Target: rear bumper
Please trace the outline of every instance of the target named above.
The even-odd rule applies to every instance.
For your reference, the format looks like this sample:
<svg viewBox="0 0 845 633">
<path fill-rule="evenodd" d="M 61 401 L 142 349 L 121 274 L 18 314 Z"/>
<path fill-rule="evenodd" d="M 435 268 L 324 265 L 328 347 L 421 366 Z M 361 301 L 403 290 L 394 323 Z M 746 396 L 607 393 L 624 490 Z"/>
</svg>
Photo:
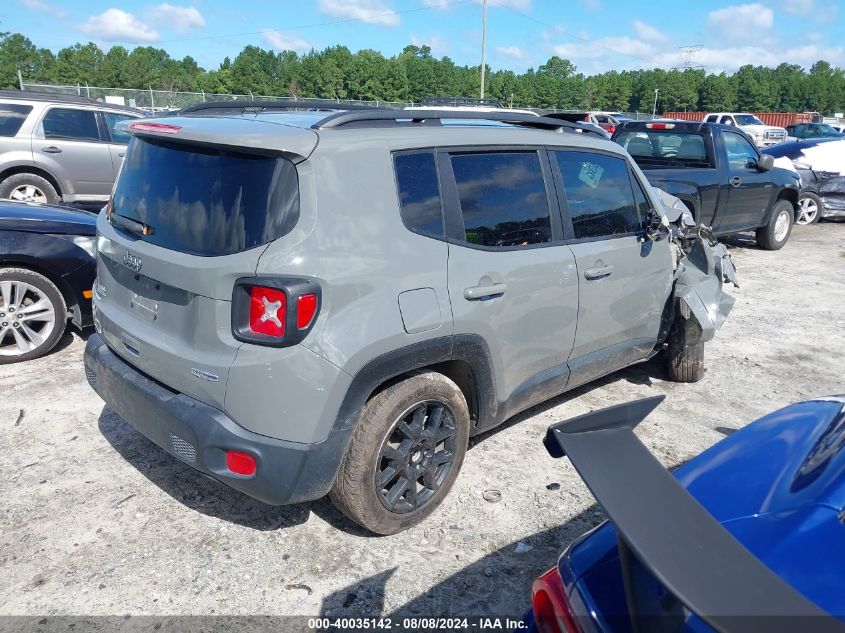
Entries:
<svg viewBox="0 0 845 633">
<path fill-rule="evenodd" d="M 349 438 L 349 431 L 333 430 L 324 442 L 307 444 L 278 440 L 251 432 L 238 425 L 223 412 L 186 395 L 169 389 L 140 372 L 112 352 L 99 334 L 91 334 L 86 345 L 84 363 L 89 383 L 107 405 L 137 430 L 163 449 L 197 470 L 231 487 L 268 504 L 281 505 L 317 499 L 325 495 L 332 485 Z M 236 450 L 249 453 L 255 458 L 257 469 L 255 474 L 247 477 L 230 472 L 226 466 L 226 450 Z"/>
</svg>

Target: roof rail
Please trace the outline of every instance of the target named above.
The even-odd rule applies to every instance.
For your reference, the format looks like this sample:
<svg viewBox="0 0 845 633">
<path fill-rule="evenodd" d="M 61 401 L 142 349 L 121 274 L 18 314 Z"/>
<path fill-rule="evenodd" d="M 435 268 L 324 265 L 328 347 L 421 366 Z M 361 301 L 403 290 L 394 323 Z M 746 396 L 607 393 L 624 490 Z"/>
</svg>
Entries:
<svg viewBox="0 0 845 633">
<path fill-rule="evenodd" d="M 331 112 L 350 110 L 379 110 L 371 106 L 335 103 L 314 99 L 294 100 L 290 99 L 269 99 L 267 100 L 248 100 L 212 101 L 195 104 L 183 108 L 174 114 L 187 114 L 212 111 L 223 112 L 261 112 L 279 110 L 326 111 Z"/>
<path fill-rule="evenodd" d="M 483 106 L 499 108 L 504 108 L 498 100 L 490 98 L 458 97 L 428 97 L 420 100 L 419 105 L 430 106 L 434 105 L 453 106 Z"/>
<path fill-rule="evenodd" d="M 102 106 L 117 109 L 123 109 L 136 112 L 140 109 L 124 105 L 107 103 L 79 95 L 68 95 L 59 93 L 23 90 L 0 90 L 0 98 L 6 98 L 27 100 L 34 101 L 48 101 L 80 104 Z"/>
<path fill-rule="evenodd" d="M 374 109 L 339 112 L 328 116 L 311 126 L 315 129 L 329 129 L 347 126 L 354 127 L 362 127 L 394 124 L 398 125 L 402 122 L 425 124 L 442 124 L 442 120 L 459 120 L 496 121 L 520 126 L 551 130 L 564 130 L 576 133 L 592 134 L 601 138 L 607 138 L 597 131 L 575 123 L 550 118 L 515 112 L 489 112 L 442 110 L 383 110 Z"/>
</svg>

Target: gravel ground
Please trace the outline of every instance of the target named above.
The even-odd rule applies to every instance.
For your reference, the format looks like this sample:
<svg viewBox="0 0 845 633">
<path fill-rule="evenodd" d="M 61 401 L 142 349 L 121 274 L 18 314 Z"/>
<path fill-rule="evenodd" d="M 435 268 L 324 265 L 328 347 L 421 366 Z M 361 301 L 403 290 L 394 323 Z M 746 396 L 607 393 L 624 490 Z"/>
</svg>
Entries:
<svg viewBox="0 0 845 633">
<path fill-rule="evenodd" d="M 731 291 L 738 300 L 732 314 L 706 352 L 707 373 L 701 382 L 689 385 L 668 383 L 661 356 L 533 408 L 493 432 L 474 439 L 456 486 L 440 510 L 422 525 L 393 537 L 369 537 L 343 518 L 327 500 L 290 507 L 268 507 L 202 477 L 163 452 L 121 421 L 88 387 L 82 369 L 83 339 L 68 335 L 60 350 L 35 362 L 0 367 L 0 530 L 0 615 L 158 615 L 207 614 L 442 615 L 475 614 L 520 615 L 528 605 L 531 580 L 553 564 L 562 547 L 601 519 L 601 512 L 567 461 L 550 459 L 540 443 L 548 424 L 598 408 L 648 395 L 667 394 L 666 402 L 637 430 L 640 437 L 667 467 L 682 463 L 754 418 L 794 401 L 845 390 L 845 223 L 797 227 L 789 244 L 780 252 L 759 251 L 746 236 L 728 240 L 743 287 Z M 485 490 L 501 490 L 500 502 L 484 501 Z"/>
</svg>

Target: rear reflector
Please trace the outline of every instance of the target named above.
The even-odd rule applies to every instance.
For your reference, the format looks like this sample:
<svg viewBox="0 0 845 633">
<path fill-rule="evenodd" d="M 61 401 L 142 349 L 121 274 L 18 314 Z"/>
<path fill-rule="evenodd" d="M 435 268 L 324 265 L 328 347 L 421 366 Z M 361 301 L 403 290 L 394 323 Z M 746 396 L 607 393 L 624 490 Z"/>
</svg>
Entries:
<svg viewBox="0 0 845 633">
<path fill-rule="evenodd" d="M 83 297 L 86 299 L 91 299 L 93 295 L 93 291 L 91 290 L 83 290 Z"/>
<path fill-rule="evenodd" d="M 228 470 L 236 474 L 247 476 L 255 475 L 257 469 L 254 457 L 250 454 L 238 451 L 230 450 L 226 452 L 226 463 Z"/>
<path fill-rule="evenodd" d="M 297 328 L 300 330 L 306 329 L 311 323 L 316 312 L 318 300 L 316 294 L 307 294 L 299 297 L 297 303 Z"/>
<path fill-rule="evenodd" d="M 128 129 L 133 131 L 148 132 L 154 132 L 172 134 L 176 133 L 181 130 L 181 126 L 166 124 L 148 122 L 148 123 L 137 122 L 139 123 L 133 123 L 128 126 Z"/>
<path fill-rule="evenodd" d="M 286 308 L 286 295 L 283 290 L 258 286 L 253 286 L 250 291 L 249 327 L 253 332 L 273 337 L 282 338 L 285 334 Z"/>
<path fill-rule="evenodd" d="M 649 129 L 661 130 L 664 129 L 675 129 L 675 123 L 647 123 L 645 127 Z"/>
</svg>

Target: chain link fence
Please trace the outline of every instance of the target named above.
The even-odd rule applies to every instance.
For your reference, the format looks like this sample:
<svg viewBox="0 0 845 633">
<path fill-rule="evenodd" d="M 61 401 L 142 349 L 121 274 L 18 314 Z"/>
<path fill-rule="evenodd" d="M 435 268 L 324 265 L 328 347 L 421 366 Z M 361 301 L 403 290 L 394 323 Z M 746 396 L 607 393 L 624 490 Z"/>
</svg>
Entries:
<svg viewBox="0 0 845 633">
<path fill-rule="evenodd" d="M 104 102 L 129 106 L 156 113 L 179 109 L 198 103 L 214 101 L 259 100 L 278 100 L 296 102 L 297 97 L 253 94 L 232 94 L 155 90 L 151 88 L 146 90 L 101 87 L 84 85 L 59 85 L 28 83 L 22 82 L 21 89 L 39 92 L 81 96 Z M 323 102 L 326 106 L 359 105 L 377 107 L 403 108 L 414 104 L 409 102 L 366 100 L 315 99 L 308 98 L 312 102 Z"/>
<path fill-rule="evenodd" d="M 198 103 L 216 101 L 261 100 L 277 100 L 295 102 L 299 100 L 297 97 L 253 94 L 233 94 L 156 90 L 151 88 L 146 90 L 90 86 L 86 84 L 68 85 L 44 84 L 21 82 L 21 90 L 80 96 L 104 102 L 135 107 L 151 113 L 160 113 L 183 108 Z M 308 101 L 324 103 L 328 107 L 341 107 L 345 105 L 356 105 L 376 107 L 403 108 L 416 105 L 412 102 L 369 100 L 317 99 L 308 98 Z M 570 110 L 539 108 L 524 108 L 541 114 L 548 113 L 569 113 L 584 112 L 584 110 Z M 651 113 L 635 112 L 621 112 L 624 117 L 635 120 L 651 119 Z"/>
</svg>

